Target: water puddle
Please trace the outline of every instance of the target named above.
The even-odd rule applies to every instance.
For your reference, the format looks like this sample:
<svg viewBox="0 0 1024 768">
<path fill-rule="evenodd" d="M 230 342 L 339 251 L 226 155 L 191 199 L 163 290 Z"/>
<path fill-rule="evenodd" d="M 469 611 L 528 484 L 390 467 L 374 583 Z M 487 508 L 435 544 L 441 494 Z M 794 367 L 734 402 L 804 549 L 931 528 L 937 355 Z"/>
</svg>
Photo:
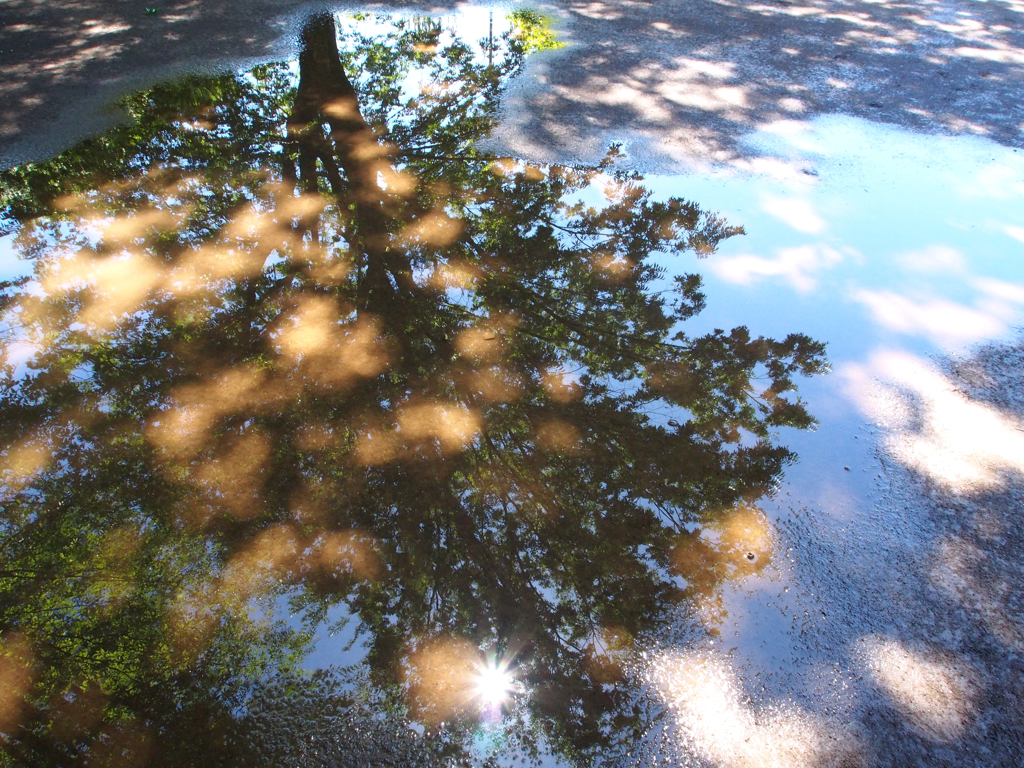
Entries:
<svg viewBox="0 0 1024 768">
<path fill-rule="evenodd" d="M 1023 454 L 1015 331 L 1024 311 L 1024 157 L 986 140 L 928 137 L 846 116 L 775 122 L 745 138 L 747 163 L 680 175 L 638 173 L 626 133 L 597 164 L 537 163 L 495 151 L 489 140 L 509 85 L 529 60 L 561 44 L 541 14 L 473 11 L 451 17 L 319 15 L 303 24 L 299 59 L 168 82 L 123 100 L 132 121 L 44 161 L 0 171 L 1 405 L 0 738 L 10 764 L 195 765 L 855 765 L 892 741 L 912 760 L 939 745 L 988 743 L 975 725 L 1014 693 L 993 683 L 994 670 L 1012 668 L 1022 641 L 1006 514 Z"/>
</svg>

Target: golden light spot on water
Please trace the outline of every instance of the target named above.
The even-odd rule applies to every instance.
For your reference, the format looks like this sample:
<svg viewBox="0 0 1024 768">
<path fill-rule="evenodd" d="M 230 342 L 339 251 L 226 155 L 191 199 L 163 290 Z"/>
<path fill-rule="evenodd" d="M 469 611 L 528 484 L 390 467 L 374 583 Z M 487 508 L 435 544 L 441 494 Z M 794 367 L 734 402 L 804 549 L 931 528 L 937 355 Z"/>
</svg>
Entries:
<svg viewBox="0 0 1024 768">
<path fill-rule="evenodd" d="M 759 569 L 769 560 L 773 547 L 773 536 L 769 520 L 762 511 L 754 507 L 744 505 L 735 509 L 714 526 L 721 532 L 719 551 L 735 563 L 745 573 L 753 570 L 755 561 Z M 755 555 L 757 559 L 750 559 L 751 554 Z"/>
<path fill-rule="evenodd" d="M 345 282 L 351 271 L 351 266 L 349 262 L 341 259 L 329 259 L 322 256 L 315 259 L 309 271 L 310 277 L 322 286 L 338 286 Z"/>
<path fill-rule="evenodd" d="M 542 180 L 547 176 L 540 166 L 530 164 L 526 164 L 521 172 L 528 181 L 537 182 Z"/>
<path fill-rule="evenodd" d="M 54 199 L 51 204 L 52 210 L 72 214 L 78 213 L 88 208 L 89 202 L 87 198 L 81 194 L 76 193 L 72 194 L 62 195 Z"/>
<path fill-rule="evenodd" d="M 255 203 L 251 203 L 235 212 L 221 231 L 221 236 L 226 240 L 249 241 L 256 241 L 268 234 L 268 229 L 280 229 L 283 233 L 286 229 L 286 223 L 283 221 L 279 223 L 274 221 L 272 217 L 274 211 L 266 209 Z"/>
<path fill-rule="evenodd" d="M 246 518 L 258 514 L 260 510 L 260 494 L 264 479 L 263 474 L 271 453 L 271 442 L 266 436 L 255 432 L 248 432 L 242 435 L 220 440 L 217 452 L 213 458 L 198 466 L 194 472 L 195 481 L 208 492 L 216 495 L 216 503 L 231 511 L 234 516 Z"/>
<path fill-rule="evenodd" d="M 27 638 L 22 634 L 14 632 L 8 632 L 0 636 L 0 732 L 11 733 L 20 723 L 26 709 L 25 697 L 29 692 L 35 680 L 35 660 L 31 645 Z"/>
<path fill-rule="evenodd" d="M 373 131 L 368 130 L 356 139 L 351 151 L 354 158 L 364 162 L 386 158 L 393 154 L 394 148 L 390 145 L 379 142 Z M 374 171 L 382 169 L 384 164 L 374 166 Z M 349 140 L 353 139 L 351 134 L 344 137 Z"/>
<path fill-rule="evenodd" d="M 434 210 L 418 218 L 402 231 L 400 241 L 406 247 L 421 245 L 436 247 L 443 247 L 448 246 L 455 242 L 462 233 L 464 226 L 461 222 L 448 216 L 443 210 Z"/>
<path fill-rule="evenodd" d="M 221 231 L 221 241 L 214 248 L 227 249 L 236 244 L 252 248 L 260 264 L 273 248 L 281 246 L 298 251 L 305 251 L 301 229 L 292 227 L 296 220 L 309 223 L 322 213 L 332 202 L 330 198 L 314 193 L 305 193 L 296 197 L 294 190 L 280 183 L 267 183 L 259 190 L 260 198 L 236 210 Z"/>
<path fill-rule="evenodd" d="M 182 216 L 167 209 L 148 208 L 128 215 L 121 215 L 96 222 L 105 242 L 109 245 L 123 247 L 149 234 L 151 230 L 164 231 L 176 229 Z"/>
<path fill-rule="evenodd" d="M 693 531 L 680 534 L 673 545 L 671 557 L 672 571 L 686 580 L 688 593 L 696 601 L 708 626 L 712 628 L 721 620 L 721 586 L 725 580 L 742 578 L 758 574 L 771 562 L 774 540 L 771 523 L 762 511 L 752 506 L 741 505 L 722 513 L 713 521 Z"/>
<path fill-rule="evenodd" d="M 492 359 L 499 356 L 502 348 L 502 336 L 499 331 L 486 325 L 478 325 L 465 330 L 459 333 L 455 341 L 456 348 L 461 354 L 481 359 Z"/>
<path fill-rule="evenodd" d="M 74 256 L 60 261 L 41 280 L 42 289 L 51 297 L 82 292 L 83 304 L 78 320 L 93 329 L 106 330 L 113 328 L 124 315 L 133 313 L 140 308 L 160 281 L 161 273 L 146 256 L 122 256 L 100 257 L 90 250 L 83 250 Z"/>
<path fill-rule="evenodd" d="M 321 107 L 321 111 L 328 117 L 342 120 L 361 117 L 359 110 L 357 101 L 351 97 L 342 97 L 325 102 Z"/>
<path fill-rule="evenodd" d="M 565 373 L 552 369 L 543 373 L 541 381 L 543 386 L 549 397 L 558 402 L 569 402 L 578 399 L 582 393 L 582 389 L 569 379 Z"/>
<path fill-rule="evenodd" d="M 324 533 L 315 544 L 310 557 L 316 570 L 334 573 L 347 573 L 353 575 L 358 581 L 375 581 L 381 576 L 382 564 L 373 538 L 364 532 L 354 529 L 349 531 Z"/>
<path fill-rule="evenodd" d="M 300 551 L 300 538 L 290 524 L 279 524 L 266 530 L 247 544 L 245 548 L 233 556 L 226 566 L 221 585 L 222 598 L 242 608 L 254 597 L 261 593 L 277 581 L 286 577 L 295 565 Z"/>
<path fill-rule="evenodd" d="M 513 158 L 497 158 L 492 161 L 490 168 L 491 172 L 499 176 L 506 176 L 513 172 L 516 167 L 517 163 Z"/>
<path fill-rule="evenodd" d="M 427 284 L 439 290 L 444 290 L 448 288 L 457 288 L 468 290 L 475 288 L 483 273 L 478 267 L 462 260 L 454 260 L 449 263 L 438 263 L 428 279 Z"/>
<path fill-rule="evenodd" d="M 304 193 L 296 196 L 285 186 L 285 194 L 279 194 L 274 197 L 275 206 L 272 214 L 279 224 L 285 222 L 289 223 L 293 220 L 310 220 L 322 213 L 331 202 L 330 198 L 316 193 Z"/>
<path fill-rule="evenodd" d="M 384 167 L 380 170 L 382 180 L 386 186 L 388 192 L 403 197 L 408 197 L 412 195 L 418 187 L 418 181 L 416 176 L 412 172 L 406 171 L 398 171 L 388 164 L 384 164 Z"/>
<path fill-rule="evenodd" d="M 404 666 L 404 681 L 413 717 L 423 723 L 432 725 L 458 717 L 472 714 L 477 696 L 477 671 L 486 661 L 483 653 L 466 640 L 449 638 L 429 640 L 421 643 L 408 657 Z"/>
<path fill-rule="evenodd" d="M 333 299 L 321 298 L 303 298 L 295 308 L 280 317 L 276 339 L 283 356 L 296 364 L 300 361 L 307 385 L 338 388 L 350 386 L 359 379 L 377 375 L 385 370 L 389 360 L 388 349 L 378 324 L 373 318 L 363 317 L 354 322 L 339 323 L 341 311 Z"/>
<path fill-rule="evenodd" d="M 268 381 L 266 372 L 254 370 L 246 365 L 233 368 L 218 370 L 196 383 L 185 385 L 173 391 L 170 398 L 172 407 L 155 415 L 145 429 L 146 438 L 151 444 L 167 451 L 173 459 L 188 460 L 203 450 L 209 441 L 212 428 L 222 419 L 231 414 L 251 412 L 255 406 L 272 406 L 286 394 Z"/>
<path fill-rule="evenodd" d="M 501 368 L 495 366 L 474 371 L 469 378 L 469 384 L 471 389 L 481 394 L 485 399 L 495 402 L 510 402 L 515 400 L 522 394 L 523 386 L 520 377 Z"/>
<path fill-rule="evenodd" d="M 615 254 L 600 254 L 589 258 L 595 270 L 606 280 L 617 282 L 622 280 L 633 272 L 634 266 L 633 262 L 626 258 Z"/>
<path fill-rule="evenodd" d="M 0 452 L 0 482 L 11 491 L 16 492 L 24 487 L 40 472 L 46 469 L 53 462 L 53 446 L 50 439 L 44 432 L 35 431 Z"/>
<path fill-rule="evenodd" d="M 171 270 L 161 278 L 160 286 L 174 297 L 180 297 L 212 295 L 218 282 L 253 277 L 261 272 L 265 258 L 263 254 L 227 247 L 221 243 L 208 245 L 191 250 L 180 256 Z"/>
<path fill-rule="evenodd" d="M 398 415 L 398 425 L 403 438 L 411 441 L 438 440 L 443 451 L 449 453 L 461 451 L 474 442 L 482 427 L 482 420 L 477 412 L 460 405 L 436 403 L 421 403 L 404 406 Z"/>
<path fill-rule="evenodd" d="M 148 442 L 167 451 L 173 459 L 186 459 L 198 453 L 205 447 L 210 429 L 217 414 L 201 407 L 182 406 L 171 411 L 161 412 L 144 430 Z"/>
<path fill-rule="evenodd" d="M 578 429 L 567 421 L 560 419 L 549 419 L 537 425 L 536 434 L 537 444 L 549 451 L 565 453 L 578 451 L 581 447 L 582 436 Z"/>
<path fill-rule="evenodd" d="M 354 454 L 357 463 L 366 466 L 374 466 L 391 462 L 398 454 L 398 448 L 396 439 L 393 433 L 380 429 L 371 429 L 359 435 L 357 439 Z"/>
<path fill-rule="evenodd" d="M 284 315 L 282 324 L 283 329 L 277 339 L 285 356 L 294 357 L 319 353 L 327 346 L 336 344 L 339 331 L 340 312 L 336 301 L 329 298 L 302 298 L 294 310 Z"/>
<path fill-rule="evenodd" d="M 94 199 L 68 195 L 57 200 L 55 208 L 78 214 L 81 226 L 92 229 L 100 241 L 99 250 L 113 255 L 101 255 L 87 248 L 56 261 L 39 274 L 43 290 L 54 296 L 76 294 L 82 302 L 79 320 L 94 330 L 107 331 L 162 291 L 179 298 L 210 295 L 218 281 L 257 275 L 274 249 L 296 250 L 308 255 L 312 251 L 293 227 L 294 221 L 318 216 L 331 201 L 319 195 L 296 195 L 281 184 L 267 183 L 260 191 L 261 199 L 237 211 L 222 232 L 234 244 L 221 242 L 182 251 L 169 264 L 153 260 L 146 239 L 153 233 L 173 231 L 184 223 L 193 208 L 202 181 L 187 174 L 157 170 L 135 179 L 101 187 Z M 112 215 L 107 211 L 126 196 L 142 194 L 173 200 L 164 208 L 149 207 L 127 213 Z M 344 267 L 321 265 L 322 278 L 333 280 L 343 279 Z M 173 306 L 170 311 L 189 311 Z"/>
</svg>

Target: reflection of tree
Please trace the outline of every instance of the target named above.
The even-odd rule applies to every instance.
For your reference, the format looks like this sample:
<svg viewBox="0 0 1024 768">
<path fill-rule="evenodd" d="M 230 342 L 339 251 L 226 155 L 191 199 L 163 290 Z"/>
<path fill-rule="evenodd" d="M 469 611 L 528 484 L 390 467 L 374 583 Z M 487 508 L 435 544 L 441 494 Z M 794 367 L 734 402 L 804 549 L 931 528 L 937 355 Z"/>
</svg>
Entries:
<svg viewBox="0 0 1024 768">
<path fill-rule="evenodd" d="M 634 637 L 653 628 L 671 605 L 709 589 L 705 557 L 694 567 L 693 529 L 769 491 L 792 455 L 769 440 L 772 427 L 810 425 L 790 377 L 823 370 L 822 346 L 801 335 L 773 342 L 739 328 L 692 339 L 675 329 L 704 306 L 697 276 L 677 276 L 671 293 L 660 292 L 654 254 L 708 253 L 736 230 L 684 200 L 654 201 L 634 176 L 610 168 L 541 167 L 488 157 L 472 145 L 491 125 L 501 87 L 537 35 L 507 34 L 500 55 L 485 64 L 436 25 L 401 23 L 382 36 L 347 35 L 340 55 L 331 16 L 306 24 L 296 84 L 286 67 L 263 66 L 246 76 L 198 79 L 152 91 L 131 101 L 139 121 L 44 164 L 4 175 L 7 211 L 19 221 L 19 247 L 36 262 L 37 288 L 15 291 L 9 309 L 8 376 L 3 391 L 4 555 L 0 604 L 9 645 L 24 649 L 24 689 L 32 692 L 9 748 L 18 757 L 97 750 L 126 728 L 141 745 L 179 743 L 179 749 L 234 749 L 222 734 L 265 671 L 287 664 L 302 640 L 280 628 L 263 637 L 251 601 L 286 594 L 313 619 L 346 601 L 370 639 L 369 664 L 377 685 L 400 684 L 415 717 L 429 724 L 475 712 L 470 674 L 487 653 L 513 662 L 531 722 L 571 759 L 637 736 L 645 722 L 619 667 Z M 58 714 L 65 702 L 99 702 L 66 733 Z M 402 80 L 411 67 L 431 72 L 431 87 L 410 100 Z M 17 369 L 15 356 L 30 348 L 27 372 Z"/>
</svg>

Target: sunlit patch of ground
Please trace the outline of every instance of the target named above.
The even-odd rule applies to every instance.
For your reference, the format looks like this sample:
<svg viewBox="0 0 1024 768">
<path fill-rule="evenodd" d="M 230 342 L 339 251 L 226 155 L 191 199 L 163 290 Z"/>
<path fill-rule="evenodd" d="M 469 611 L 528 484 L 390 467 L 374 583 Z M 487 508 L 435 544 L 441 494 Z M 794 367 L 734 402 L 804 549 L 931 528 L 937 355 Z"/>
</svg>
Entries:
<svg viewBox="0 0 1024 768">
<path fill-rule="evenodd" d="M 868 414 L 877 419 L 886 419 L 888 428 L 884 448 L 902 463 L 953 493 L 961 493 L 1004 486 L 1007 473 L 1024 474 L 1024 423 L 1020 416 L 979 400 L 963 387 L 965 383 L 942 373 L 928 361 L 901 353 L 882 353 L 875 356 L 866 367 L 848 370 L 852 391 Z M 867 385 L 871 376 L 880 379 L 881 391 Z"/>
<path fill-rule="evenodd" d="M 930 739 L 941 742 L 951 741 L 962 735 L 968 726 L 973 715 L 972 686 L 969 673 L 962 664 L 951 658 L 921 653 L 893 639 L 872 636 L 863 640 L 862 649 L 864 662 L 874 682 L 892 701 L 915 730 Z"/>
<path fill-rule="evenodd" d="M 775 521 L 772 578 L 749 573 L 716 586 L 729 620 L 718 633 L 706 626 L 660 648 L 645 669 L 645 678 L 665 716 L 663 733 L 653 734 L 649 765 L 674 764 L 712 768 L 803 766 L 1002 768 L 1024 764 L 1024 550 L 1020 513 L 1024 506 L 1024 446 L 1024 341 L 987 343 L 959 356 L 921 358 L 903 354 L 878 355 L 847 381 L 875 426 L 877 489 L 871 500 L 843 499 L 835 504 L 860 505 L 854 513 L 830 521 L 831 506 L 806 511 L 805 520 Z"/>
<path fill-rule="evenodd" d="M 1024 565 L 1020 556 L 1024 541 L 1019 520 L 1024 503 L 1024 339 L 1011 342 L 988 342 L 965 354 L 925 360 L 904 354 L 879 354 L 850 380 L 862 408 L 881 429 L 878 449 L 888 486 L 878 505 L 881 526 L 888 519 L 896 546 L 904 546 L 903 554 L 876 565 L 875 584 L 886 590 L 891 608 L 879 600 L 877 626 L 887 630 L 865 634 L 849 644 L 852 658 L 863 672 L 863 716 L 880 765 L 884 753 L 896 764 L 979 766 L 1019 765 L 1024 752 L 1024 668 Z"/>
<path fill-rule="evenodd" d="M 680 740 L 713 765 L 728 768 L 775 766 L 779 768 L 819 768 L 857 765 L 860 748 L 854 735 L 835 722 L 829 722 L 792 704 L 787 703 L 765 707 L 753 706 L 741 680 L 728 660 L 708 654 L 692 653 L 675 654 L 667 653 L 652 666 L 651 674 L 654 685 L 671 713 L 672 728 L 678 729 Z"/>
</svg>

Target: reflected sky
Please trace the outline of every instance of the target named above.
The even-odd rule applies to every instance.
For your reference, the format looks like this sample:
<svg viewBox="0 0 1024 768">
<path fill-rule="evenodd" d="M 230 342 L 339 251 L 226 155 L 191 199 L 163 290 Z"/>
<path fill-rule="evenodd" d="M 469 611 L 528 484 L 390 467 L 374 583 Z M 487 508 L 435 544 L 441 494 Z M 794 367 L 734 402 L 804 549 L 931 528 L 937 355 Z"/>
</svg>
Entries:
<svg viewBox="0 0 1024 768">
<path fill-rule="evenodd" d="M 700 279 L 685 268 L 743 231 L 689 198 L 651 196 L 639 174 L 618 168 L 615 146 L 598 166 L 538 165 L 479 152 L 475 145 L 494 123 L 504 86 L 531 53 L 557 44 L 541 17 L 520 11 L 481 40 L 466 40 L 437 20 L 315 16 L 303 27 L 299 62 L 263 65 L 239 76 L 193 77 L 136 95 L 126 102 L 136 121 L 48 161 L 4 173 L 5 225 L 32 275 L 6 284 L 2 451 L 4 660 L 12 694 L 5 702 L 5 750 L 26 764 L 103 755 L 137 762 L 151 748 L 184 765 L 196 750 L 217 749 L 231 765 L 293 760 L 293 734 L 282 723 L 257 739 L 265 714 L 292 699 L 357 716 L 361 703 L 420 729 L 425 749 L 470 757 L 483 733 L 500 734 L 512 755 L 551 752 L 574 764 L 622 756 L 658 719 L 631 673 L 645 641 L 684 603 L 712 615 L 721 583 L 762 569 L 771 561 L 771 524 L 760 509 L 795 458 L 778 433 L 816 423 L 796 391 L 803 378 L 828 372 L 823 344 L 794 329 L 775 340 L 742 326 L 688 335 L 688 322 L 706 307 Z M 342 734 L 319 726 L 309 735 L 338 750 Z M 313 672 L 309 651 L 335 668 Z M 363 656 L 328 651 L 351 643 Z"/>
<path fill-rule="evenodd" d="M 709 296 L 722 296 L 694 321 L 707 327 L 758 321 L 774 334 L 797 320 L 814 336 L 826 339 L 836 376 L 806 383 L 820 422 L 816 435 L 793 435 L 802 457 L 798 487 L 806 502 L 826 493 L 825 483 L 849 484 L 849 479 L 830 470 L 871 461 L 845 438 L 875 414 L 862 397 L 874 377 L 892 378 L 895 369 L 883 362 L 901 354 L 927 368 L 930 354 L 962 351 L 974 342 L 1013 338 L 1024 317 L 1024 242 L 1019 238 L 1024 221 L 1024 159 L 1018 151 L 979 138 L 928 136 L 841 116 L 828 116 L 805 122 L 782 123 L 747 138 L 760 154 L 745 174 L 728 170 L 704 175 L 648 176 L 648 183 L 663 194 L 693 194 L 745 227 L 746 236 L 724 242 L 716 258 L 699 264 Z M 855 493 L 865 497 L 873 488 L 864 484 Z"/>
<path fill-rule="evenodd" d="M 745 171 L 642 178 L 617 146 L 599 166 L 545 166 L 479 152 L 476 143 L 494 123 L 504 86 L 531 53 L 553 43 L 541 19 L 476 16 L 459 30 L 426 19 L 342 21 L 320 16 L 305 27 L 301 59 L 234 78 L 197 78 L 136 97 L 139 128 L 113 133 L 81 154 L 7 174 L 8 234 L 0 240 L 0 280 L 32 274 L 26 286 L 7 286 L 3 438 L 4 572 L 0 726 L 9 753 L 27 764 L 100 755 L 137 762 L 154 745 L 170 749 L 169 763 L 188 764 L 191 749 L 214 749 L 230 765 L 288 758 L 295 744 L 256 736 L 285 707 L 340 713 L 301 727 L 343 754 L 400 752 L 413 764 L 493 749 L 543 762 L 626 761 L 633 744 L 650 744 L 667 712 L 693 724 L 691 748 L 716 765 L 763 759 L 810 765 L 855 751 L 854 741 L 799 704 L 758 716 L 723 653 L 772 673 L 815 663 L 805 636 L 832 612 L 794 594 L 790 538 L 797 503 L 817 505 L 815 526 L 843 525 L 871 493 L 870 446 L 851 439 L 873 407 L 864 394 L 877 376 L 914 390 L 962 424 L 940 423 L 911 447 L 920 470 L 979 481 L 994 458 L 1017 455 L 1020 439 L 995 412 L 950 407 L 924 356 L 1008 334 L 1024 307 L 1024 163 L 1016 152 L 976 139 L 926 138 L 845 117 L 779 123 L 749 139 L 757 157 Z M 951 740 L 961 731 L 973 683 L 913 649 L 872 634 L 856 657 L 924 738 Z M 411 727 L 339 746 L 337 722 L 371 723 L 382 712 Z M 658 696 L 645 693 L 644 674 L 659 677 Z M 945 714 L 926 703 L 941 696 L 954 701 Z M 198 722 L 211 738 L 184 744 Z M 354 664 L 318 677 L 309 669 Z"/>
<path fill-rule="evenodd" d="M 1024 300 L 1020 202 L 1024 191 L 1024 161 L 1019 152 L 982 139 L 925 136 L 839 115 L 802 122 L 779 123 L 748 138 L 749 145 L 763 156 L 750 173 L 650 180 L 663 190 L 692 189 L 729 217 L 742 221 L 750 237 L 726 244 L 720 259 L 708 264 L 707 282 L 743 296 L 748 311 L 784 322 L 797 315 L 829 329 L 828 339 L 837 359 L 880 344 L 897 344 L 915 352 L 962 347 L 970 342 L 1003 336 L 1019 319 Z M 855 321 L 864 333 L 841 332 Z"/>
<path fill-rule="evenodd" d="M 983 699 L 981 675 L 1003 673 L 960 650 L 990 633 L 993 644 L 1011 654 L 1019 647 L 1019 629 L 1003 600 L 1012 600 L 1014 576 L 970 571 L 981 563 L 998 570 L 983 544 L 961 533 L 961 526 L 989 526 L 986 536 L 1005 535 L 1021 447 L 1021 425 L 1010 383 L 1024 310 L 1024 159 L 1019 151 L 981 139 L 928 136 L 839 115 L 776 124 L 745 138 L 753 157 L 744 170 L 648 179 L 660 192 L 694 194 L 744 226 L 746 235 L 723 243 L 716 258 L 700 265 L 709 297 L 708 310 L 695 320 L 711 327 L 756 320 L 774 332 L 798 319 L 809 334 L 826 339 L 835 374 L 802 387 L 820 422 L 815 432 L 791 436 L 801 461 L 787 472 L 782 491 L 768 511 L 785 555 L 756 577 L 729 586 L 720 599 L 727 617 L 715 639 L 689 641 L 690 657 L 667 655 L 652 675 L 677 715 L 679 754 L 699 753 L 715 765 L 783 759 L 794 765 L 831 764 L 867 748 L 846 725 L 883 700 L 922 745 L 970 743 Z M 939 524 L 934 507 L 955 507 L 953 518 Z M 968 606 L 973 624 L 958 626 L 959 606 Z M 899 739 L 875 727 L 868 739 Z M 980 585 L 994 577 L 1002 598 Z M 893 567 L 921 577 L 893 578 Z M 934 587 L 950 602 L 928 597 Z"/>
</svg>

